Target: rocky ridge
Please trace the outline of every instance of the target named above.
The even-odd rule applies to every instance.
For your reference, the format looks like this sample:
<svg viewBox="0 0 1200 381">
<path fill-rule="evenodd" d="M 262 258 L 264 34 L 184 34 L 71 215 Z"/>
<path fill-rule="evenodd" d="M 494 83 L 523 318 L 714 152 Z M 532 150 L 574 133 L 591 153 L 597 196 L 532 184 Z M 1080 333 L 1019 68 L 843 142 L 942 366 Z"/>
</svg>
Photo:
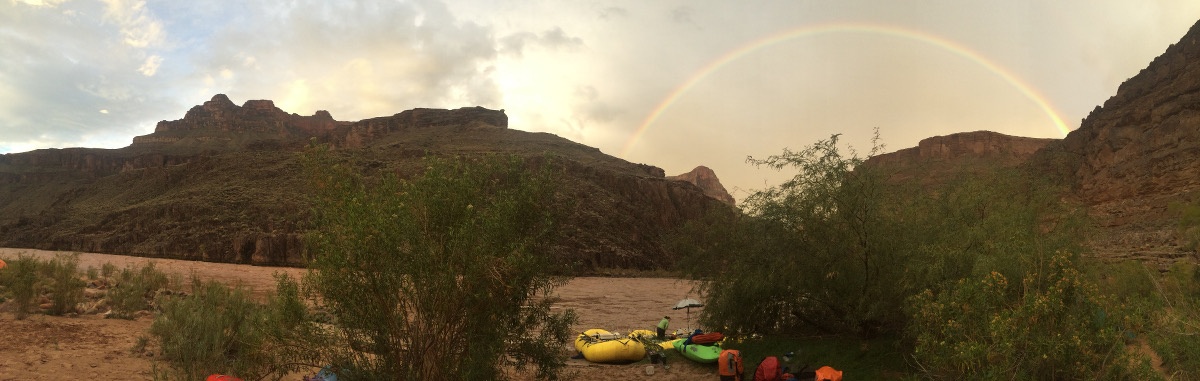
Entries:
<svg viewBox="0 0 1200 381">
<path fill-rule="evenodd" d="M 917 179 L 924 184 L 941 183 L 961 173 L 975 173 L 996 168 L 1009 168 L 1018 166 L 1026 162 L 1038 151 L 1057 139 L 1048 139 L 1011 136 L 990 131 L 974 131 L 927 138 L 920 141 L 917 146 L 874 156 L 867 159 L 866 164 L 886 169 L 894 181 Z"/>
<path fill-rule="evenodd" d="M 659 245 L 661 235 L 715 207 L 728 207 L 691 184 L 667 179 L 660 168 L 624 161 L 551 134 L 510 130 L 504 111 L 473 107 L 450 110 L 420 108 L 355 122 L 336 121 L 326 111 L 307 116 L 285 113 L 268 100 L 248 101 L 239 107 L 222 94 L 188 111 L 182 120 L 160 122 L 152 134 L 135 138 L 133 145 L 120 149 L 48 149 L 0 156 L 0 246 L 80 251 L 255 264 L 302 265 L 305 255 L 303 238 L 307 213 L 300 153 L 311 143 L 328 143 L 339 155 L 369 171 L 390 170 L 405 176 L 419 172 L 425 156 L 509 154 L 524 158 L 529 165 L 552 165 L 560 168 L 565 180 L 559 196 L 570 206 L 564 239 L 554 244 L 555 256 L 585 272 L 606 268 L 662 268 L 674 261 Z"/>
</svg>

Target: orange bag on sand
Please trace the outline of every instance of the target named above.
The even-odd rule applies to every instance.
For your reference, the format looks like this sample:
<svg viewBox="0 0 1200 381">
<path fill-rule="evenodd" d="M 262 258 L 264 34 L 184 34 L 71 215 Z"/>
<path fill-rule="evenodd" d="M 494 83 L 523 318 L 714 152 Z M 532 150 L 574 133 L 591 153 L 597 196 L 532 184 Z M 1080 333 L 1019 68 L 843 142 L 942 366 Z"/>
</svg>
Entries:
<svg viewBox="0 0 1200 381">
<path fill-rule="evenodd" d="M 243 381 L 242 379 L 231 376 L 215 374 L 207 376 L 206 381 Z"/>
<path fill-rule="evenodd" d="M 823 366 L 815 371 L 815 381 L 842 381 L 842 372 L 828 366 Z"/>
</svg>

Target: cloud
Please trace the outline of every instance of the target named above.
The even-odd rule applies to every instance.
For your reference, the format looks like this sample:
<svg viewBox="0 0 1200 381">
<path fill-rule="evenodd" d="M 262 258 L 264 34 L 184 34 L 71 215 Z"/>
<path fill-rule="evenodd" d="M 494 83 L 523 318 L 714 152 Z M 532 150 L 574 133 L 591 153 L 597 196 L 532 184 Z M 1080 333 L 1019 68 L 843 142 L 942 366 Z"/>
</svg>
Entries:
<svg viewBox="0 0 1200 381">
<path fill-rule="evenodd" d="M 686 6 L 682 6 L 676 8 L 671 11 L 671 18 L 674 22 L 678 23 L 687 24 L 695 24 L 693 17 L 695 11 L 690 7 Z"/>
<path fill-rule="evenodd" d="M 588 85 L 576 86 L 575 93 L 575 105 L 574 109 L 578 110 L 576 115 L 578 119 L 584 122 L 601 123 L 608 123 L 613 121 L 625 114 L 625 110 L 601 99 L 599 91 L 594 86 Z"/>
<path fill-rule="evenodd" d="M 612 18 L 625 17 L 629 15 L 629 11 L 624 8 L 612 6 L 604 8 L 599 11 L 599 18 L 605 20 L 611 19 Z"/>
<path fill-rule="evenodd" d="M 144 0 L 103 0 L 107 7 L 104 14 L 106 19 L 119 25 L 120 34 L 125 44 L 134 47 L 143 48 L 163 42 L 163 24 L 148 11 Z"/>
<path fill-rule="evenodd" d="M 555 27 L 538 34 L 527 32 L 523 32 L 510 35 L 503 38 L 499 41 L 500 45 L 500 51 L 509 54 L 520 56 L 527 45 L 535 45 L 549 50 L 566 49 L 570 49 L 582 46 L 584 41 L 580 38 L 567 35 L 560 27 Z"/>
<path fill-rule="evenodd" d="M 138 71 L 147 77 L 154 76 L 162 62 L 163 58 L 160 56 L 152 55 L 147 57 L 143 64 L 139 67 Z"/>
<path fill-rule="evenodd" d="M 14 3 L 22 3 L 27 5 L 34 6 L 55 7 L 67 0 L 14 0 Z"/>
<path fill-rule="evenodd" d="M 168 111 L 180 107 L 163 92 L 163 86 L 138 70 L 144 67 L 148 69 L 145 51 L 127 44 L 122 36 L 121 27 L 105 17 L 105 5 L 98 2 L 81 1 L 59 4 L 63 9 L 48 6 L 34 7 L 16 3 L 0 3 L 0 66 L 5 69 L 0 71 L 0 140 L 7 147 L 27 148 L 77 146 L 95 143 L 97 137 L 117 135 L 119 139 L 99 139 L 107 146 L 128 144 L 131 136 L 150 132 L 154 122 L 166 118 Z M 106 115 L 95 110 L 108 110 Z"/>
<path fill-rule="evenodd" d="M 244 10 L 255 22 L 230 24 L 215 32 L 190 65 L 196 68 L 190 79 L 213 92 L 227 93 L 234 99 L 288 99 L 289 112 L 309 113 L 319 109 L 327 109 L 348 120 L 378 116 L 413 107 L 459 107 L 469 103 L 487 106 L 499 105 L 502 98 L 489 72 L 498 53 L 497 43 L 489 27 L 457 19 L 442 3 L 436 1 L 361 3 L 346 3 L 311 0 L 301 0 L 286 4 L 243 3 Z M 548 34 L 549 41 L 554 42 L 555 34 Z"/>
</svg>

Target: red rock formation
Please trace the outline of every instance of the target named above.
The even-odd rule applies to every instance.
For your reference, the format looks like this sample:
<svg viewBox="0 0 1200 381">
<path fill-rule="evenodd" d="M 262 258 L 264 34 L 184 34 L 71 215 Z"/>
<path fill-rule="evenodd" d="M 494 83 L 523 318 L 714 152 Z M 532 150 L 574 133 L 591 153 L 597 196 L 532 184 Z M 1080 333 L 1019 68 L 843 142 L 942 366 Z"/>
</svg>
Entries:
<svg viewBox="0 0 1200 381">
<path fill-rule="evenodd" d="M 698 166 L 691 171 L 683 174 L 667 177 L 668 179 L 688 182 L 698 187 L 707 195 L 731 206 L 735 206 L 735 199 L 731 196 L 720 182 L 714 171 L 704 166 Z"/>
</svg>

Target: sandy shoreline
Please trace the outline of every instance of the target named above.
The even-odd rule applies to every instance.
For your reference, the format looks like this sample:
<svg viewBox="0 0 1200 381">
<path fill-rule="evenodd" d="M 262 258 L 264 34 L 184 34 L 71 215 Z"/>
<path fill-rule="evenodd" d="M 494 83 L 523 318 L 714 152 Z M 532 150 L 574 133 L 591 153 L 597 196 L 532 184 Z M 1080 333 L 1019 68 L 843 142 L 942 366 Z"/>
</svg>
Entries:
<svg viewBox="0 0 1200 381">
<path fill-rule="evenodd" d="M 73 380 L 83 378 L 120 378 L 150 379 L 152 357 L 129 352 L 138 337 L 147 335 L 150 318 L 131 321 L 85 316 L 71 318 L 36 315 L 24 321 L 14 321 L 12 312 L 0 312 L 0 325 L 20 333 L 0 339 L 0 380 Z M 685 311 L 672 310 L 671 306 L 680 299 L 696 297 L 689 282 L 668 278 L 619 278 L 579 277 L 556 290 L 557 308 L 574 308 L 580 317 L 576 329 L 603 328 L 612 331 L 626 332 L 636 329 L 650 329 L 665 315 L 672 316 L 672 329 L 686 327 Z M 260 293 L 274 289 L 274 273 L 280 272 L 299 277 L 305 269 L 147 258 L 95 253 L 80 253 L 80 269 L 97 268 L 108 262 L 120 268 L 143 265 L 150 261 L 167 274 L 178 274 L 186 279 L 194 274 L 204 279 L 216 279 L 229 284 L 241 283 Z M 615 365 L 590 364 L 583 360 L 569 360 L 569 369 L 578 373 L 580 379 L 633 380 L 688 380 L 712 376 L 715 380 L 715 368 L 677 361 L 668 371 L 657 365 L 654 376 L 645 375 L 647 364 Z M 20 252 L 46 259 L 63 252 L 0 248 L 0 259 L 15 258 Z M 700 310 L 691 309 L 692 317 Z"/>
</svg>

